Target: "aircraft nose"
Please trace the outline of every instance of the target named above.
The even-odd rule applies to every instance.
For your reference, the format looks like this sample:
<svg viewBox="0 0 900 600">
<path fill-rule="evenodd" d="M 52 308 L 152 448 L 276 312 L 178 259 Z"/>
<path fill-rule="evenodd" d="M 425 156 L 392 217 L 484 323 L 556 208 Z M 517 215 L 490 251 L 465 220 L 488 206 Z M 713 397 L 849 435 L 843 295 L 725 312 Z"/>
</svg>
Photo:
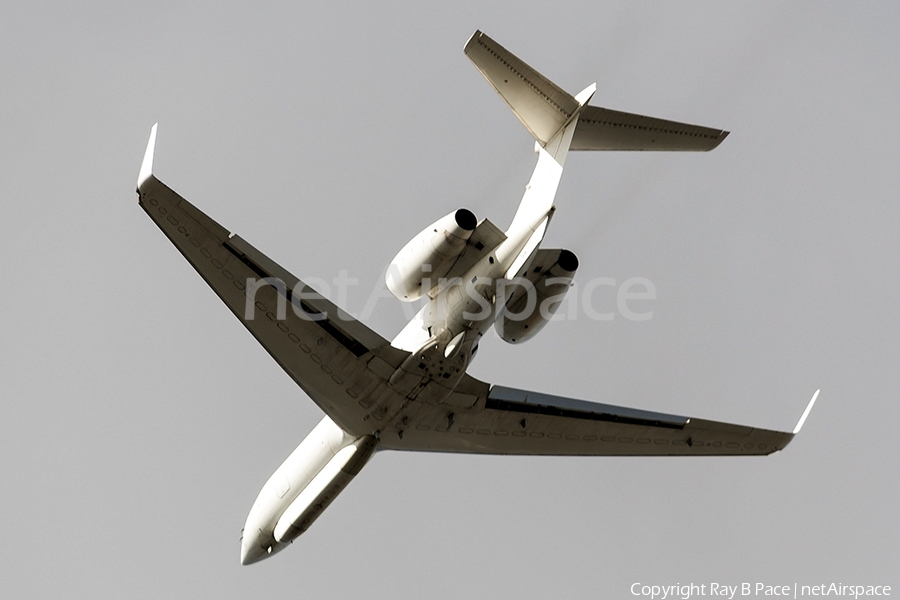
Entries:
<svg viewBox="0 0 900 600">
<path fill-rule="evenodd" d="M 241 553 L 240 560 L 242 565 L 249 565 L 260 561 L 267 557 L 276 551 L 274 538 L 268 542 L 263 538 L 261 530 L 256 532 L 244 532 L 241 542 Z"/>
</svg>

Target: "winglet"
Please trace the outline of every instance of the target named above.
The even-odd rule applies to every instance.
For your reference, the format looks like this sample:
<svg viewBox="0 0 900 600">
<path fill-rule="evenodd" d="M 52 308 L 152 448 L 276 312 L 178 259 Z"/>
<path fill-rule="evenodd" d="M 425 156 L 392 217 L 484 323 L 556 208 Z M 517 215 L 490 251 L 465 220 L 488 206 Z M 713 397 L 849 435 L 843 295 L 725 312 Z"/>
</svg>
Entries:
<svg viewBox="0 0 900 600">
<path fill-rule="evenodd" d="M 582 106 L 586 105 L 591 99 L 597 90 L 597 86 L 596 82 L 594 82 L 576 95 L 575 100 Z"/>
<path fill-rule="evenodd" d="M 814 405 L 819 394 L 820 390 L 816 390 L 813 396 L 801 417 L 797 425 L 793 431 L 794 436 L 799 433 L 802 427 L 811 411 Z"/>
<path fill-rule="evenodd" d="M 137 189 L 139 192 L 141 187 L 152 175 L 153 159 L 154 157 L 158 123 L 157 123 L 152 126 L 148 143 L 138 176 L 137 185 Z"/>
</svg>

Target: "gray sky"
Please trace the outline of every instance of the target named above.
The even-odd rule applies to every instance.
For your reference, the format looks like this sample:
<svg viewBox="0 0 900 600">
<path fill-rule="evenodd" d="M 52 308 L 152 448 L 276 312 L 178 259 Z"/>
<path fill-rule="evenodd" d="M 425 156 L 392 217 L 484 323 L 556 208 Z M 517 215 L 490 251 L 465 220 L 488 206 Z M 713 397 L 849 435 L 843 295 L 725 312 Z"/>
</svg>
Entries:
<svg viewBox="0 0 900 600">
<path fill-rule="evenodd" d="M 305 7 L 301 3 L 85 4 L 18 2 L 0 20 L 0 158 L 5 214 L 0 223 L 6 293 L 0 320 L 4 418 L 0 419 L 0 595 L 7 598 L 316 597 L 630 597 L 630 584 L 726 583 L 894 585 L 900 551 L 896 433 L 898 409 L 898 180 L 900 8 L 896 3 L 756 2 L 402 3 Z M 427 224 L 461 206 L 506 227 L 533 167 L 532 140 L 461 52 L 463 44 L 478 27 L 572 93 L 597 81 L 596 105 L 729 129 L 732 135 L 713 153 L 686 155 L 580 153 L 569 157 L 546 247 L 570 247 L 581 259 L 577 279 L 647 277 L 658 290 L 651 321 L 573 319 L 551 324 L 527 345 L 509 346 L 493 335 L 483 342 L 471 373 L 494 383 L 667 412 L 790 430 L 816 387 L 823 393 L 803 432 L 786 451 L 767 458 L 657 459 L 479 457 L 380 453 L 292 549 L 251 568 L 239 566 L 239 531 L 262 483 L 319 420 L 320 412 L 257 344 L 135 204 L 134 183 L 151 124 L 160 121 L 156 171 L 162 180 L 303 279 L 331 281 L 343 270 L 359 282 L 348 291 L 345 308 L 360 315 L 394 253 Z M 399 302 L 382 298 L 367 323 L 389 338 L 405 323 Z M 614 308 L 613 296 L 596 296 L 596 309 Z"/>
</svg>

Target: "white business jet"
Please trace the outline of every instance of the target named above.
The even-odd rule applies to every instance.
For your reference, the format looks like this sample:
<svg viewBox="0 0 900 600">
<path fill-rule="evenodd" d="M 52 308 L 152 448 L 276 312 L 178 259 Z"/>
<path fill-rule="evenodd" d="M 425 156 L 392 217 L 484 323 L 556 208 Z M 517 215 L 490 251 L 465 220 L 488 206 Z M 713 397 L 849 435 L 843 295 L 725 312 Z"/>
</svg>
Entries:
<svg viewBox="0 0 900 600">
<path fill-rule="evenodd" d="M 240 563 L 255 563 L 284 549 L 310 525 L 357 474 L 378 449 L 490 454 L 636 456 L 764 455 L 783 449 L 800 429 L 818 394 L 814 395 L 793 432 L 781 432 L 572 399 L 481 382 L 465 373 L 481 339 L 492 325 L 505 342 L 520 343 L 532 338 L 551 318 L 573 280 L 579 262 L 571 251 L 539 247 L 555 209 L 553 202 L 569 150 L 709 151 L 719 145 L 728 132 L 590 106 L 595 84 L 573 96 L 556 86 L 486 35 L 476 31 L 463 50 L 536 140 L 537 164 L 511 225 L 505 232 L 486 219 L 479 222 L 469 210 L 459 208 L 423 230 L 396 255 L 386 275 L 388 289 L 401 301 L 428 300 L 415 318 L 390 342 L 357 321 L 238 236 L 228 231 L 155 177 L 152 170 L 157 128 L 154 124 L 136 185 L 139 204 L 244 325 L 326 416 L 266 482 L 251 509 L 242 534 Z"/>
</svg>

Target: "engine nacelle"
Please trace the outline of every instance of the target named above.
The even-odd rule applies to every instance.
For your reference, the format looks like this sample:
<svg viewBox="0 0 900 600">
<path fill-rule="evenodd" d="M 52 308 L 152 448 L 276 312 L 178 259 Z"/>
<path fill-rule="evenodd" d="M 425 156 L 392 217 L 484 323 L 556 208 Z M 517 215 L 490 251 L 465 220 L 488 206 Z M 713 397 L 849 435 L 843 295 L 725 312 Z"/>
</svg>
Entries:
<svg viewBox="0 0 900 600">
<path fill-rule="evenodd" d="M 495 331 L 507 343 L 521 343 L 529 339 L 542 329 L 557 310 L 572 283 L 578 264 L 577 256 L 567 250 L 546 250 L 540 249 L 537 253 L 528 270 L 505 287 L 507 299 L 504 309 L 494 324 Z"/>
<path fill-rule="evenodd" d="M 386 283 L 388 288 L 395 297 L 403 301 L 414 301 L 431 291 L 448 272 L 465 248 L 468 240 L 477 225 L 476 215 L 466 209 L 459 209 L 437 221 L 417 235 L 401 249 L 391 262 L 386 275 Z"/>
</svg>

